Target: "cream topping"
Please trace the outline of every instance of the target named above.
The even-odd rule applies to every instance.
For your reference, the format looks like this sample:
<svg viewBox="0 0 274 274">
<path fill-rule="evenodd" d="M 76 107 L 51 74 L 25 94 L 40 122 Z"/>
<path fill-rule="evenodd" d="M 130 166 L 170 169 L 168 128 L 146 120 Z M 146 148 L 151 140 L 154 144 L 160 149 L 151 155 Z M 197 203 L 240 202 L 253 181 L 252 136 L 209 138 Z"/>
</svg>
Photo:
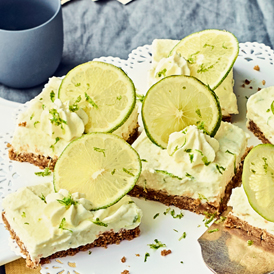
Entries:
<svg viewBox="0 0 274 274">
<path fill-rule="evenodd" d="M 47 203 L 44 209 L 44 214 L 50 221 L 52 226 L 59 226 L 64 217 L 66 221 L 66 224 L 70 227 L 77 227 L 81 222 L 90 217 L 89 212 L 88 212 L 91 208 L 91 202 L 85 198 L 85 194 L 77 193 L 70 194 L 67 190 L 62 189 L 57 193 L 52 193 L 48 195 L 45 199 Z"/>
<path fill-rule="evenodd" d="M 70 101 L 63 103 L 57 98 L 58 92 L 62 79 L 57 77 L 52 77 L 39 95 L 30 101 L 27 109 L 19 116 L 18 123 L 25 123 L 25 126 L 17 126 L 13 137 L 12 144 L 16 152 L 24 152 L 40 154 L 54 158 L 60 155 L 63 150 L 71 140 L 82 135 L 84 131 L 84 126 L 87 121 L 87 116 L 85 112 L 79 108 L 79 110 L 75 112 L 70 112 L 69 107 Z"/>
<path fill-rule="evenodd" d="M 179 163 L 182 162 L 190 165 L 194 167 L 198 165 L 207 165 L 215 160 L 216 154 L 219 149 L 219 143 L 216 139 L 212 138 L 194 125 L 187 127 L 180 132 L 175 132 L 170 135 L 167 147 L 167 151 L 170 156 L 174 157 L 175 161 Z"/>
<path fill-rule="evenodd" d="M 83 109 L 79 109 L 78 112 L 73 112 L 69 110 L 69 102 L 62 103 L 61 99 L 57 99 L 52 103 L 45 106 L 41 114 L 40 121 L 41 121 L 40 125 L 41 129 L 50 136 L 57 137 L 61 138 L 67 141 L 70 141 L 75 138 L 79 137 L 83 134 L 85 129 L 85 125 L 88 121 L 88 117 L 86 113 L 85 113 Z M 35 111 L 35 106 L 31 110 Z M 78 113 L 82 113 L 79 117 Z"/>
<path fill-rule="evenodd" d="M 40 257 L 46 257 L 59 251 L 77 247 L 91 243 L 98 238 L 100 234 L 106 231 L 111 231 L 118 232 L 122 229 L 132 229 L 136 227 L 140 224 L 142 213 L 130 197 L 126 196 L 115 204 L 105 209 L 94 211 L 89 211 L 90 202 L 86 200 L 84 194 L 77 193 L 71 194 L 65 190 L 61 190 L 57 193 L 54 193 L 52 183 L 46 183 L 44 184 L 21 188 L 16 192 L 9 195 L 3 200 L 3 206 L 7 220 L 16 234 L 24 244 L 30 255 L 33 260 L 39 262 Z M 70 198 L 72 202 L 68 202 Z"/>
<path fill-rule="evenodd" d="M 152 84 L 157 82 L 165 77 L 172 75 L 185 75 L 189 76 L 190 74 L 190 69 L 189 69 L 187 61 L 179 54 L 175 52 L 170 56 L 169 56 L 165 58 L 165 57 L 160 60 L 158 64 L 156 62 L 156 67 L 151 70 L 150 72 L 151 74 Z"/>
</svg>

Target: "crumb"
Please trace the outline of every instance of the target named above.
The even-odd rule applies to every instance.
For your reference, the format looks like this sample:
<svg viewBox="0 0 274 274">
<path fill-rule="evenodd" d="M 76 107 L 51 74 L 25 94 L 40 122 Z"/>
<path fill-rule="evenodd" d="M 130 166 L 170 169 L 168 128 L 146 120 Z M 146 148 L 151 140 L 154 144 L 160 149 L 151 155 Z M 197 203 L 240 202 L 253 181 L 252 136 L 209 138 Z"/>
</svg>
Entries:
<svg viewBox="0 0 274 274">
<path fill-rule="evenodd" d="M 140 254 L 134 254 L 138 257 L 140 257 Z"/>
<path fill-rule="evenodd" d="M 245 88 L 245 84 L 242 84 L 241 87 Z"/>
<path fill-rule="evenodd" d="M 127 270 L 123 270 L 125 271 L 121 272 L 121 274 L 129 274 L 129 271 Z"/>
<path fill-rule="evenodd" d="M 266 81 L 264 80 L 262 80 L 262 84 L 265 85 Z"/>
<path fill-rule="evenodd" d="M 258 91 L 262 90 L 260 89 L 262 88 L 258 87 Z"/>
<path fill-rule="evenodd" d="M 247 85 L 248 85 L 252 82 L 250 80 L 246 79 L 245 79 L 244 83 Z"/>
<path fill-rule="evenodd" d="M 171 250 L 165 250 L 165 249 L 161 251 L 161 256 L 166 256 L 170 254 L 171 254 Z"/>
<path fill-rule="evenodd" d="M 257 71 L 260 71 L 260 67 L 257 65 L 255 65 L 253 69 Z"/>
<path fill-rule="evenodd" d="M 253 89 L 253 87 L 251 86 L 248 88 Z"/>
<path fill-rule="evenodd" d="M 7 147 L 10 148 L 12 145 L 9 143 L 7 143 Z"/>
<path fill-rule="evenodd" d="M 18 126 L 25 127 L 26 127 L 26 122 L 21 122 L 23 123 L 19 123 Z"/>
<path fill-rule="evenodd" d="M 124 256 L 121 260 L 122 263 L 125 263 L 126 261 L 126 257 Z"/>
</svg>

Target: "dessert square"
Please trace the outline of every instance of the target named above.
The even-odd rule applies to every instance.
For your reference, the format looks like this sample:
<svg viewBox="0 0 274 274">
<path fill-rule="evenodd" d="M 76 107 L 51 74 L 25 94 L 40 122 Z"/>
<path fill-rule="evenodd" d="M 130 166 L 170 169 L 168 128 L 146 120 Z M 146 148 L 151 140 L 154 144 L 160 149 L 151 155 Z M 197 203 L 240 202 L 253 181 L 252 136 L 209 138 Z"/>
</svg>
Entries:
<svg viewBox="0 0 274 274">
<path fill-rule="evenodd" d="M 35 268 L 40 264 L 46 263 L 51 259 L 75 254 L 80 251 L 84 251 L 97 246 L 101 246 L 105 247 L 109 244 L 119 243 L 123 240 L 130 240 L 138 236 L 140 232 L 139 227 L 141 221 L 142 213 L 129 196 L 125 196 L 117 203 L 105 209 L 94 211 L 90 211 L 90 202 L 86 200 L 84 194 L 76 193 L 71 194 L 66 190 L 60 190 L 57 194 L 54 191 L 52 182 L 43 184 L 21 188 L 16 192 L 9 195 L 3 200 L 3 207 L 2 218 L 6 227 L 10 232 L 12 239 L 15 239 L 21 251 L 26 257 L 26 263 L 29 268 Z"/>
<path fill-rule="evenodd" d="M 53 170 L 57 160 L 63 150 L 72 140 L 85 134 L 85 126 L 88 122 L 88 117 L 84 110 L 80 108 L 76 111 L 70 111 L 69 102 L 62 102 L 58 99 L 54 99 L 57 95 L 62 79 L 57 77 L 52 77 L 39 95 L 30 101 L 27 108 L 19 116 L 18 121 L 9 150 L 9 155 L 10 159 L 22 162 L 28 162 L 42 168 L 48 167 Z M 113 133 L 121 137 L 131 144 L 136 137 L 138 132 L 138 116 L 137 105 L 124 124 L 114 131 Z"/>
<path fill-rule="evenodd" d="M 244 234 L 248 236 L 253 237 L 258 240 L 262 247 L 270 249 L 269 248 L 273 250 L 274 246 L 274 223 L 266 220 L 255 211 L 253 209 L 249 204 L 248 199 L 242 186 L 233 189 L 231 197 L 227 205 L 233 208 L 230 213 L 229 213 L 225 222 L 225 226 L 228 228 L 235 228 L 241 230 Z"/>
<path fill-rule="evenodd" d="M 189 210 L 199 214 L 212 213 L 220 213 L 226 208 L 226 204 L 231 193 L 231 189 L 240 184 L 243 161 L 248 151 L 247 146 L 247 141 L 248 137 L 242 129 L 232 124 L 226 122 L 222 122 L 220 128 L 213 139 L 194 126 L 188 127 L 181 132 L 171 134 L 169 138 L 169 144 L 167 149 L 162 149 L 151 142 L 144 131 L 140 136 L 133 144 L 133 146 L 139 154 L 142 161 L 142 172 L 136 185 L 129 194 L 138 197 L 144 197 L 147 199 L 158 201 L 167 205 L 173 205 L 183 209 Z M 181 138 L 180 143 L 176 141 L 177 136 Z"/>
<path fill-rule="evenodd" d="M 152 62 L 148 77 L 149 87 L 164 77 L 171 75 L 189 75 L 190 72 L 188 68 L 187 63 L 184 59 L 179 56 L 168 56 L 173 48 L 180 40 L 162 39 L 155 39 L 152 44 Z M 223 119 L 225 121 L 231 121 L 231 114 L 238 114 L 237 98 L 233 91 L 234 80 L 233 79 L 233 68 L 224 80 L 214 91 L 219 99 L 222 111 Z"/>
</svg>

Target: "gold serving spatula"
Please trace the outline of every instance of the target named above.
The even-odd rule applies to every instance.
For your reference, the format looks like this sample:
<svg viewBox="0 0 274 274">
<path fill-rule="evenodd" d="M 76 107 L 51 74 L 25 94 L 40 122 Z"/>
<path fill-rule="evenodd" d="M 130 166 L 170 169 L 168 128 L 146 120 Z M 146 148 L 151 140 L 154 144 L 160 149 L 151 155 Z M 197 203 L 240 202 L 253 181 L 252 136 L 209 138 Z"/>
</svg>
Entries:
<svg viewBox="0 0 274 274">
<path fill-rule="evenodd" d="M 266 247 L 262 248 L 260 240 L 247 235 L 239 229 L 229 229 L 224 226 L 224 222 L 217 223 L 219 224 L 213 223 L 207 230 L 198 240 L 199 244 L 200 244 L 203 258 L 206 264 L 213 273 L 220 274 L 265 274 L 274 273 L 274 248 L 271 250 Z M 229 210 L 222 215 L 225 216 L 228 214 Z"/>
</svg>

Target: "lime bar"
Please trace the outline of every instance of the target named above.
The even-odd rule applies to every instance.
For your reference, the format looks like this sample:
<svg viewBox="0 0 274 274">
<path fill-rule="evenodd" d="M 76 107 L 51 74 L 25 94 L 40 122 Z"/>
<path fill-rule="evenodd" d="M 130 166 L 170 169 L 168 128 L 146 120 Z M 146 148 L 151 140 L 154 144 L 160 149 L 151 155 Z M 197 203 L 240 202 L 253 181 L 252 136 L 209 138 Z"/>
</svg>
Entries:
<svg viewBox="0 0 274 274">
<path fill-rule="evenodd" d="M 138 154 L 128 143 L 121 138 L 111 133 L 89 133 L 71 142 L 65 149 L 59 158 L 55 167 L 53 184 L 49 183 L 22 188 L 18 191 L 7 196 L 4 200 L 2 218 L 13 239 L 16 239 L 22 253 L 26 256 L 27 266 L 34 269 L 41 263 L 46 263 L 49 259 L 69 255 L 73 255 L 82 250 L 86 250 L 95 246 L 105 246 L 109 244 L 117 243 L 125 239 L 131 240 L 140 234 L 139 226 L 142 216 L 142 212 L 129 197 L 125 196 L 134 186 L 139 177 L 141 170 L 141 162 Z"/>
<path fill-rule="evenodd" d="M 41 93 L 27 104 L 27 106 L 18 118 L 18 124 L 15 129 L 9 152 L 10 159 L 25 162 L 29 162 L 43 168 L 49 167 L 52 171 L 55 163 L 65 147 L 73 140 L 88 132 L 94 131 L 103 132 L 111 132 L 121 137 L 130 143 L 132 143 L 138 130 L 138 108 L 136 104 L 134 84 L 120 68 L 101 62 L 89 62 L 75 68 L 63 79 L 56 77 L 51 77 Z"/>
<path fill-rule="evenodd" d="M 210 135 L 214 136 L 219 128 L 222 116 L 220 106 L 217 98 L 214 92 L 207 86 L 193 77 L 185 76 L 179 75 L 181 76 L 171 76 L 164 78 L 151 87 L 147 93 L 142 106 L 142 116 L 144 125 L 147 135 L 153 143 L 163 148 L 167 148 L 168 138 L 171 133 L 183 130 L 186 127 L 190 125 L 196 125 Z"/>
<path fill-rule="evenodd" d="M 65 149 L 57 161 L 54 172 L 54 184 L 55 190 L 66 189 L 73 193 L 75 192 L 86 193 L 86 199 L 91 202 L 91 209 L 94 210 L 107 207 L 117 202 L 133 188 L 141 172 L 141 164 L 139 156 L 133 148 L 121 138 L 109 133 L 89 133 L 70 143 Z"/>
<path fill-rule="evenodd" d="M 151 50 L 152 56 L 152 60 L 148 79 L 149 87 L 163 78 L 167 76 L 174 75 L 187 75 L 194 76 L 199 78 L 199 75 L 192 75 L 190 68 L 193 64 L 188 61 L 179 53 L 172 49 L 180 42 L 179 40 L 163 39 L 155 39 L 152 44 Z M 231 114 L 238 114 L 237 98 L 233 91 L 234 80 L 233 79 L 233 70 L 232 68 L 228 74 L 222 82 L 214 91 L 219 99 L 222 111 L 223 120 L 227 121 L 231 121 Z M 222 72 L 220 70 L 220 73 L 226 74 L 226 71 Z M 217 73 L 216 77 L 218 78 L 221 76 Z"/>
<path fill-rule="evenodd" d="M 16 240 L 19 247 L 26 260 L 27 267 L 32 268 L 36 268 L 41 264 L 47 263 L 52 259 L 69 255 L 73 255 L 80 251 L 86 251 L 92 247 L 99 246 L 105 247 L 109 244 L 116 244 L 123 240 L 131 240 L 139 235 L 140 231 L 139 227 L 142 216 L 142 212 L 132 200 L 127 196 L 123 197 L 119 202 L 110 207 L 96 211 L 90 211 L 89 202 L 83 193 L 71 193 L 63 189 L 55 194 L 52 183 L 45 183 L 29 187 L 22 188 L 16 192 L 9 195 L 4 199 L 2 204 L 4 209 L 2 216 L 4 223 L 9 230 L 12 238 Z M 105 251 L 101 248 L 102 257 Z"/>
<path fill-rule="evenodd" d="M 144 131 L 133 144 L 133 146 L 139 154 L 142 161 L 142 172 L 135 186 L 130 194 L 137 197 L 143 197 L 151 200 L 155 200 L 168 205 L 172 205 L 201 214 L 210 213 L 214 214 L 222 212 L 226 205 L 231 189 L 237 185 L 242 171 L 242 162 L 245 157 L 248 137 L 242 129 L 230 123 L 225 122 L 221 122 L 220 128 L 214 138 L 209 136 L 195 126 L 192 125 L 179 132 L 175 132 L 170 135 L 167 149 L 162 149 L 150 141 Z"/>
<path fill-rule="evenodd" d="M 240 230 L 242 235 L 249 240 L 249 245 L 258 241 L 263 248 L 273 250 L 274 242 L 274 184 L 274 180 L 273 176 L 274 172 L 274 159 L 273 155 L 274 151 L 274 145 L 270 144 L 260 144 L 253 148 L 245 159 L 244 163 L 242 179 L 242 186 L 233 189 L 231 197 L 228 205 L 232 208 L 227 217 L 225 224 L 226 227 Z M 271 267 L 267 272 L 272 271 Z"/>
</svg>

